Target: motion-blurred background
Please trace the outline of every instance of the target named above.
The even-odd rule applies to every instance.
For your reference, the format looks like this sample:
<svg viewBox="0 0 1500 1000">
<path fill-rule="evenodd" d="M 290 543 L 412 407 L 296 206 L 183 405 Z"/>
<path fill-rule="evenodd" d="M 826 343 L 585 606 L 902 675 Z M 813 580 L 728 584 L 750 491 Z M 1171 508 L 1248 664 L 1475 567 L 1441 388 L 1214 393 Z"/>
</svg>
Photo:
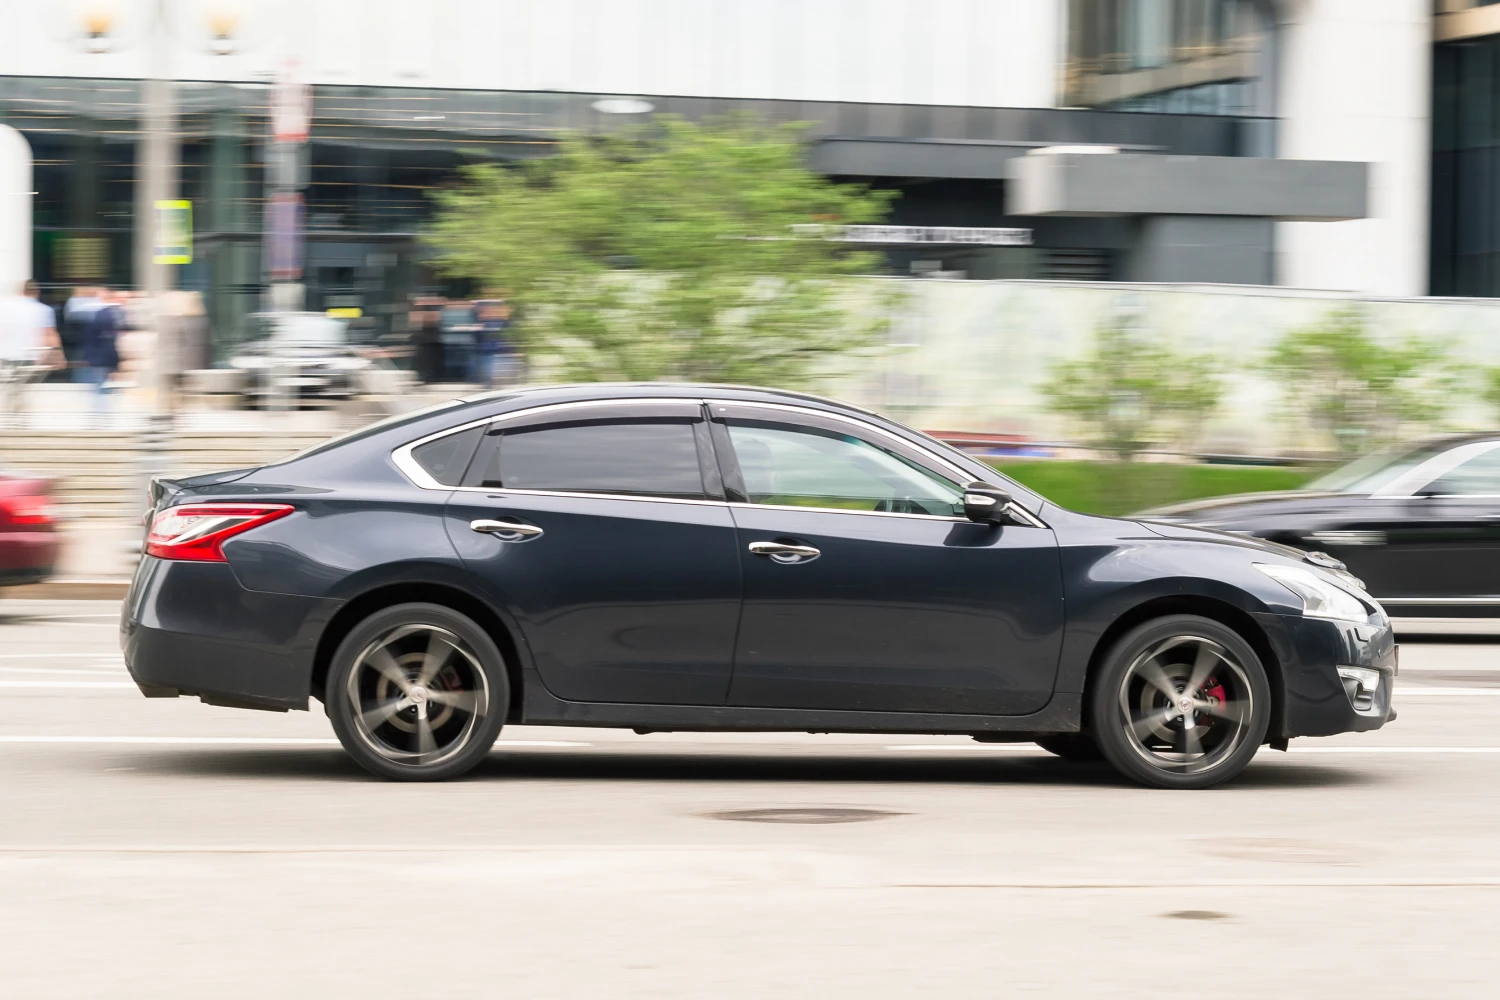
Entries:
<svg viewBox="0 0 1500 1000">
<path fill-rule="evenodd" d="M 42 549 L 0 568 L 0 582 L 120 579 L 130 571 L 147 475 L 261 463 L 338 431 L 445 396 L 544 380 L 685 378 L 807 388 L 860 402 L 989 456 L 1005 471 L 1075 508 L 1119 514 L 1206 495 L 1297 487 L 1339 463 L 1393 442 L 1492 428 L 1500 417 L 1500 158 L 1500 4 L 1454 0 L 611 0 L 298 0 L 8 0 L 0 48 L 0 313 L 0 468 L 17 474 L 0 499 L 15 524 L 57 523 L 65 541 L 49 567 Z M 22 301 L 27 278 L 52 316 Z"/>
</svg>

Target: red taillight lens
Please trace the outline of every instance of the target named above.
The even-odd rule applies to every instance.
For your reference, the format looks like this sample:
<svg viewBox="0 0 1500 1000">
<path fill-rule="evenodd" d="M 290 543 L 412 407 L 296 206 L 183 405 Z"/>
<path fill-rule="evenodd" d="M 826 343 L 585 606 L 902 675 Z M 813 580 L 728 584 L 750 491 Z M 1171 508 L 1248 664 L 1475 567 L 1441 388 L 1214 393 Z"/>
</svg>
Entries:
<svg viewBox="0 0 1500 1000">
<path fill-rule="evenodd" d="M 222 544 L 229 538 L 291 513 L 294 508 L 288 505 L 262 504 L 207 503 L 183 505 L 167 508 L 155 514 L 147 537 L 146 554 L 160 558 L 178 560 L 224 562 Z"/>
<path fill-rule="evenodd" d="M 56 518 L 51 498 L 43 495 L 0 497 L 0 523 L 16 526 L 35 526 L 51 524 Z"/>
</svg>

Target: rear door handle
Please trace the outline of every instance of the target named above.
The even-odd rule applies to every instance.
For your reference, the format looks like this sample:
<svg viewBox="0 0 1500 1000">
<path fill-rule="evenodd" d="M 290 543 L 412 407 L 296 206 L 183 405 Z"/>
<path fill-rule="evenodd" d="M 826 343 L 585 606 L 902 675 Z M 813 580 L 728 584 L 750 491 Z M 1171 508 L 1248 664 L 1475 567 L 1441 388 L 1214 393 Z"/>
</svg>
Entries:
<svg viewBox="0 0 1500 1000">
<path fill-rule="evenodd" d="M 542 528 L 532 525 L 509 521 L 478 519 L 470 522 L 470 529 L 476 532 L 489 534 L 504 541 L 521 541 L 541 536 L 544 532 Z"/>
<path fill-rule="evenodd" d="M 820 550 L 811 546 L 768 541 L 758 541 L 749 543 L 748 549 L 753 554 L 771 557 L 773 561 L 784 564 L 797 563 L 812 560 L 820 555 Z"/>
</svg>

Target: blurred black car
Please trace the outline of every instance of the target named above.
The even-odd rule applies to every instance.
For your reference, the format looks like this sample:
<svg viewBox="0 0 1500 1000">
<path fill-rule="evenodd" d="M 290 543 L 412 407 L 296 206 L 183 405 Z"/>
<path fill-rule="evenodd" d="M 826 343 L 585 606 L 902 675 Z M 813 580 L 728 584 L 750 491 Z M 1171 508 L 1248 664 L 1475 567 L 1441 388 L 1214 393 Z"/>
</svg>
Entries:
<svg viewBox="0 0 1500 1000">
<path fill-rule="evenodd" d="M 1359 459 L 1312 482 L 1305 490 L 1221 497 L 1155 509 L 1138 515 L 1145 519 L 1193 524 L 1257 537 L 1309 550 L 1324 550 L 1345 564 L 1404 630 L 1443 632 L 1500 632 L 1500 434 L 1449 437 L 1386 449 Z"/>
<path fill-rule="evenodd" d="M 1081 515 L 1058 507 L 962 453 L 872 413 L 802 394 L 719 386 L 590 384 L 482 394 L 374 424 L 275 465 L 153 483 L 149 536 L 121 621 L 125 661 L 144 694 L 251 708 L 303 709 L 320 699 L 344 748 L 373 773 L 404 780 L 454 777 L 479 763 L 505 723 L 691 731 L 958 733 L 988 742 L 1034 741 L 1063 757 L 1101 755 L 1136 781 L 1166 788 L 1206 787 L 1238 774 L 1264 743 L 1284 748 L 1288 738 L 1378 729 L 1391 718 L 1396 655 L 1386 615 L 1330 558 L 1201 529 Z"/>
<path fill-rule="evenodd" d="M 360 349 L 349 343 L 346 321 L 318 313 L 258 314 L 251 318 L 262 323 L 263 335 L 240 348 L 228 361 L 231 367 L 245 372 L 243 395 L 247 406 L 296 406 L 306 404 L 324 405 L 349 399 L 359 393 L 359 374 L 373 365 Z"/>
</svg>

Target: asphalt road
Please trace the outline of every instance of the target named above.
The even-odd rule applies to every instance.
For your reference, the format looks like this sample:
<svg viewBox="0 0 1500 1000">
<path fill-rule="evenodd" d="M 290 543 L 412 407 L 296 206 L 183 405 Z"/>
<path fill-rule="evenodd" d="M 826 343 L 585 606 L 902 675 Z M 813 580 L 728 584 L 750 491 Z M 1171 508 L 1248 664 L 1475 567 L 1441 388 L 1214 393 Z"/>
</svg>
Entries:
<svg viewBox="0 0 1500 1000">
<path fill-rule="evenodd" d="M 486 764 L 467 780 L 432 787 L 371 780 L 342 755 L 321 712 L 279 715 L 211 708 L 189 699 L 146 701 L 131 686 L 117 651 L 114 603 L 0 601 L 0 997 L 216 998 L 911 997 L 1493 997 L 1500 988 L 1493 943 L 1500 928 L 1500 646 L 1427 642 L 1403 645 L 1397 722 L 1380 733 L 1293 742 L 1292 753 L 1263 752 L 1237 783 L 1208 793 L 1147 791 L 1120 782 L 1106 767 L 1069 765 L 1034 748 L 986 746 L 959 738 L 658 734 L 576 729 L 507 729 Z"/>
</svg>

